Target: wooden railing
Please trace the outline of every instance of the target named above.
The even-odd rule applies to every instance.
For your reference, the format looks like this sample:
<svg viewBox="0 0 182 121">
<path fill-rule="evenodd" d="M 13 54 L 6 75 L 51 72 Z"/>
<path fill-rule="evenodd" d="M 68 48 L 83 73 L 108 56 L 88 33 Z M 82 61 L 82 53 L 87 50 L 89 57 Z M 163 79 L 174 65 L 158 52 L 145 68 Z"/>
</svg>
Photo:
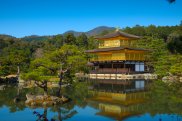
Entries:
<svg viewBox="0 0 182 121">
<path fill-rule="evenodd" d="M 137 61 L 143 61 L 147 59 L 146 56 L 147 55 L 141 54 L 135 54 L 129 53 L 131 54 L 128 53 L 123 56 L 120 55 L 122 54 L 118 54 L 118 56 L 114 55 L 99 56 L 97 57 L 91 58 L 90 61 L 110 61 L 125 60 L 137 60 L 135 61 L 139 60 Z"/>
</svg>

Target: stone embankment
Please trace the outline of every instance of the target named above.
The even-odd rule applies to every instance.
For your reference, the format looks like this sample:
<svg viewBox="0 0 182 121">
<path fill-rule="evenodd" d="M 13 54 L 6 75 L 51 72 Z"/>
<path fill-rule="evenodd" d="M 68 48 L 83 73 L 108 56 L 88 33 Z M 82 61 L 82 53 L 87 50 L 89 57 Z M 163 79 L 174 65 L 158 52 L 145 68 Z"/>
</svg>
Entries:
<svg viewBox="0 0 182 121">
<path fill-rule="evenodd" d="M 162 81 L 166 83 L 180 82 L 182 83 L 182 77 L 171 75 L 170 76 L 166 76 L 162 78 Z"/>
<path fill-rule="evenodd" d="M 18 83 L 18 79 L 17 75 L 9 75 L 5 77 L 0 77 L 0 84 L 13 84 Z"/>
</svg>

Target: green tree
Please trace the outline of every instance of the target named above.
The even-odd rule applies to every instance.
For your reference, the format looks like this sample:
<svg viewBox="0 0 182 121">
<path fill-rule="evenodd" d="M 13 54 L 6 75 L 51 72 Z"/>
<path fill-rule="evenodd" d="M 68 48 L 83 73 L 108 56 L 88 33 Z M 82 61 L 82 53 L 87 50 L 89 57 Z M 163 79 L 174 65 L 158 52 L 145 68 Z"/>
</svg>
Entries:
<svg viewBox="0 0 182 121">
<path fill-rule="evenodd" d="M 87 34 L 82 33 L 81 35 L 77 37 L 77 45 L 80 47 L 87 49 L 88 47 L 88 39 L 86 35 Z"/>
<path fill-rule="evenodd" d="M 48 80 L 47 76 L 57 76 L 57 73 L 59 73 L 59 77 L 60 79 L 59 83 L 60 87 L 58 91 L 58 95 L 60 94 L 61 88 L 63 81 L 65 82 L 63 83 L 72 83 L 73 80 L 75 76 L 75 73 L 82 71 L 85 71 L 86 68 L 85 67 L 86 63 L 85 54 L 78 49 L 79 48 L 73 45 L 65 45 L 61 47 L 61 48 L 46 55 L 45 54 L 43 58 L 38 58 L 33 61 L 32 60 L 31 66 L 32 70 L 28 73 L 24 75 L 24 78 L 27 80 L 35 80 L 36 84 L 40 87 L 44 89 L 45 93 L 47 88 L 43 86 L 47 86 L 47 82 Z"/>
<path fill-rule="evenodd" d="M 171 33 L 168 37 L 167 43 L 169 44 L 167 46 L 169 50 L 173 53 L 178 53 L 182 54 L 182 31 L 178 31 Z"/>
<path fill-rule="evenodd" d="M 17 66 L 19 69 L 19 67 L 24 71 L 28 68 L 31 56 L 31 52 L 29 46 L 28 48 L 28 43 L 22 41 L 18 41 L 14 43 L 9 45 L 10 46 L 3 48 L 1 51 L 3 52 L 0 54 L 0 58 L 1 68 L 2 68 L 4 72 L 1 72 L 4 74 L 2 75 L 13 74 L 17 73 Z"/>
<path fill-rule="evenodd" d="M 73 45 L 65 45 L 63 46 L 57 51 L 53 52 L 50 56 L 51 61 L 55 63 L 60 64 L 61 70 L 66 71 L 67 69 L 67 74 L 68 74 L 67 76 L 73 77 L 73 75 L 77 72 L 85 70 L 86 59 L 85 58 L 85 54 L 78 49 L 79 48 Z M 69 78 L 67 81 L 71 81 Z M 69 71 L 69 75 L 68 73 Z"/>
<path fill-rule="evenodd" d="M 94 39 L 93 35 L 92 37 L 89 37 L 88 40 L 88 49 L 93 49 L 98 48 L 98 41 Z"/>
<path fill-rule="evenodd" d="M 146 34 L 145 29 L 145 27 L 143 26 L 137 25 L 132 28 L 128 27 L 127 27 L 122 30 L 126 32 L 128 33 L 140 36 L 144 36 Z"/>
<path fill-rule="evenodd" d="M 55 43 L 56 48 L 61 48 L 59 47 L 63 46 L 64 42 L 63 36 L 61 35 L 57 35 L 53 38 L 56 42 Z"/>
<path fill-rule="evenodd" d="M 158 33 L 157 28 L 155 25 L 151 25 L 147 27 L 146 28 L 146 35 L 149 36 L 154 37 L 152 38 L 157 37 L 158 37 Z"/>
<path fill-rule="evenodd" d="M 145 37 L 143 38 L 142 39 L 138 41 L 138 45 L 136 46 L 143 48 L 150 50 L 149 51 L 146 56 L 147 56 L 148 59 L 147 64 L 150 69 L 155 71 L 156 73 L 160 74 L 167 73 L 163 71 L 167 71 L 163 68 L 165 67 L 163 61 L 162 61 L 165 56 L 168 56 L 169 52 L 168 52 L 166 44 L 163 40 L 164 39 L 155 39 L 152 37 Z M 158 68 L 160 67 L 161 69 Z"/>
<path fill-rule="evenodd" d="M 69 44 L 77 45 L 76 44 L 76 39 L 73 33 L 66 33 L 64 36 L 64 43 Z"/>
</svg>

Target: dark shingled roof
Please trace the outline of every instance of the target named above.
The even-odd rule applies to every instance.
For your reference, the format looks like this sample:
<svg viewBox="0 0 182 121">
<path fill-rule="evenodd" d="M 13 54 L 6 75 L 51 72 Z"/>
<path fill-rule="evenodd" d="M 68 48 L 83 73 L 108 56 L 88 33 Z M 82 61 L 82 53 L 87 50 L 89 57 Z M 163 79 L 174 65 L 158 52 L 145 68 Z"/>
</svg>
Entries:
<svg viewBox="0 0 182 121">
<path fill-rule="evenodd" d="M 140 39 L 141 37 L 134 35 L 123 32 L 119 31 L 115 31 L 115 32 L 107 34 L 103 36 L 97 37 L 94 38 L 97 39 L 104 39 L 117 37 L 122 36 L 120 37 L 125 37 L 131 39 Z"/>
<path fill-rule="evenodd" d="M 122 50 L 126 49 L 131 50 L 146 51 L 150 51 L 150 50 L 138 48 L 134 48 L 124 47 L 115 47 L 111 48 L 104 48 L 89 50 L 84 51 L 87 53 L 103 52 L 114 51 Z"/>
</svg>

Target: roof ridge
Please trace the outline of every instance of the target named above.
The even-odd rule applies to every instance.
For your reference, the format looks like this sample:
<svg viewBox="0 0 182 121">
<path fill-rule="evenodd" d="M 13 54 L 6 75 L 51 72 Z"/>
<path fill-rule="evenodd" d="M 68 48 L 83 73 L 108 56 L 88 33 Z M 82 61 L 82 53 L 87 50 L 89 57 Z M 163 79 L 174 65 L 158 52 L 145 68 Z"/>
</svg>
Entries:
<svg viewBox="0 0 182 121">
<path fill-rule="evenodd" d="M 133 39 L 139 39 L 142 37 L 131 34 L 121 31 L 115 31 L 110 33 L 109 33 L 105 35 L 98 37 L 95 38 L 98 39 L 106 39 L 120 36 Z"/>
</svg>

